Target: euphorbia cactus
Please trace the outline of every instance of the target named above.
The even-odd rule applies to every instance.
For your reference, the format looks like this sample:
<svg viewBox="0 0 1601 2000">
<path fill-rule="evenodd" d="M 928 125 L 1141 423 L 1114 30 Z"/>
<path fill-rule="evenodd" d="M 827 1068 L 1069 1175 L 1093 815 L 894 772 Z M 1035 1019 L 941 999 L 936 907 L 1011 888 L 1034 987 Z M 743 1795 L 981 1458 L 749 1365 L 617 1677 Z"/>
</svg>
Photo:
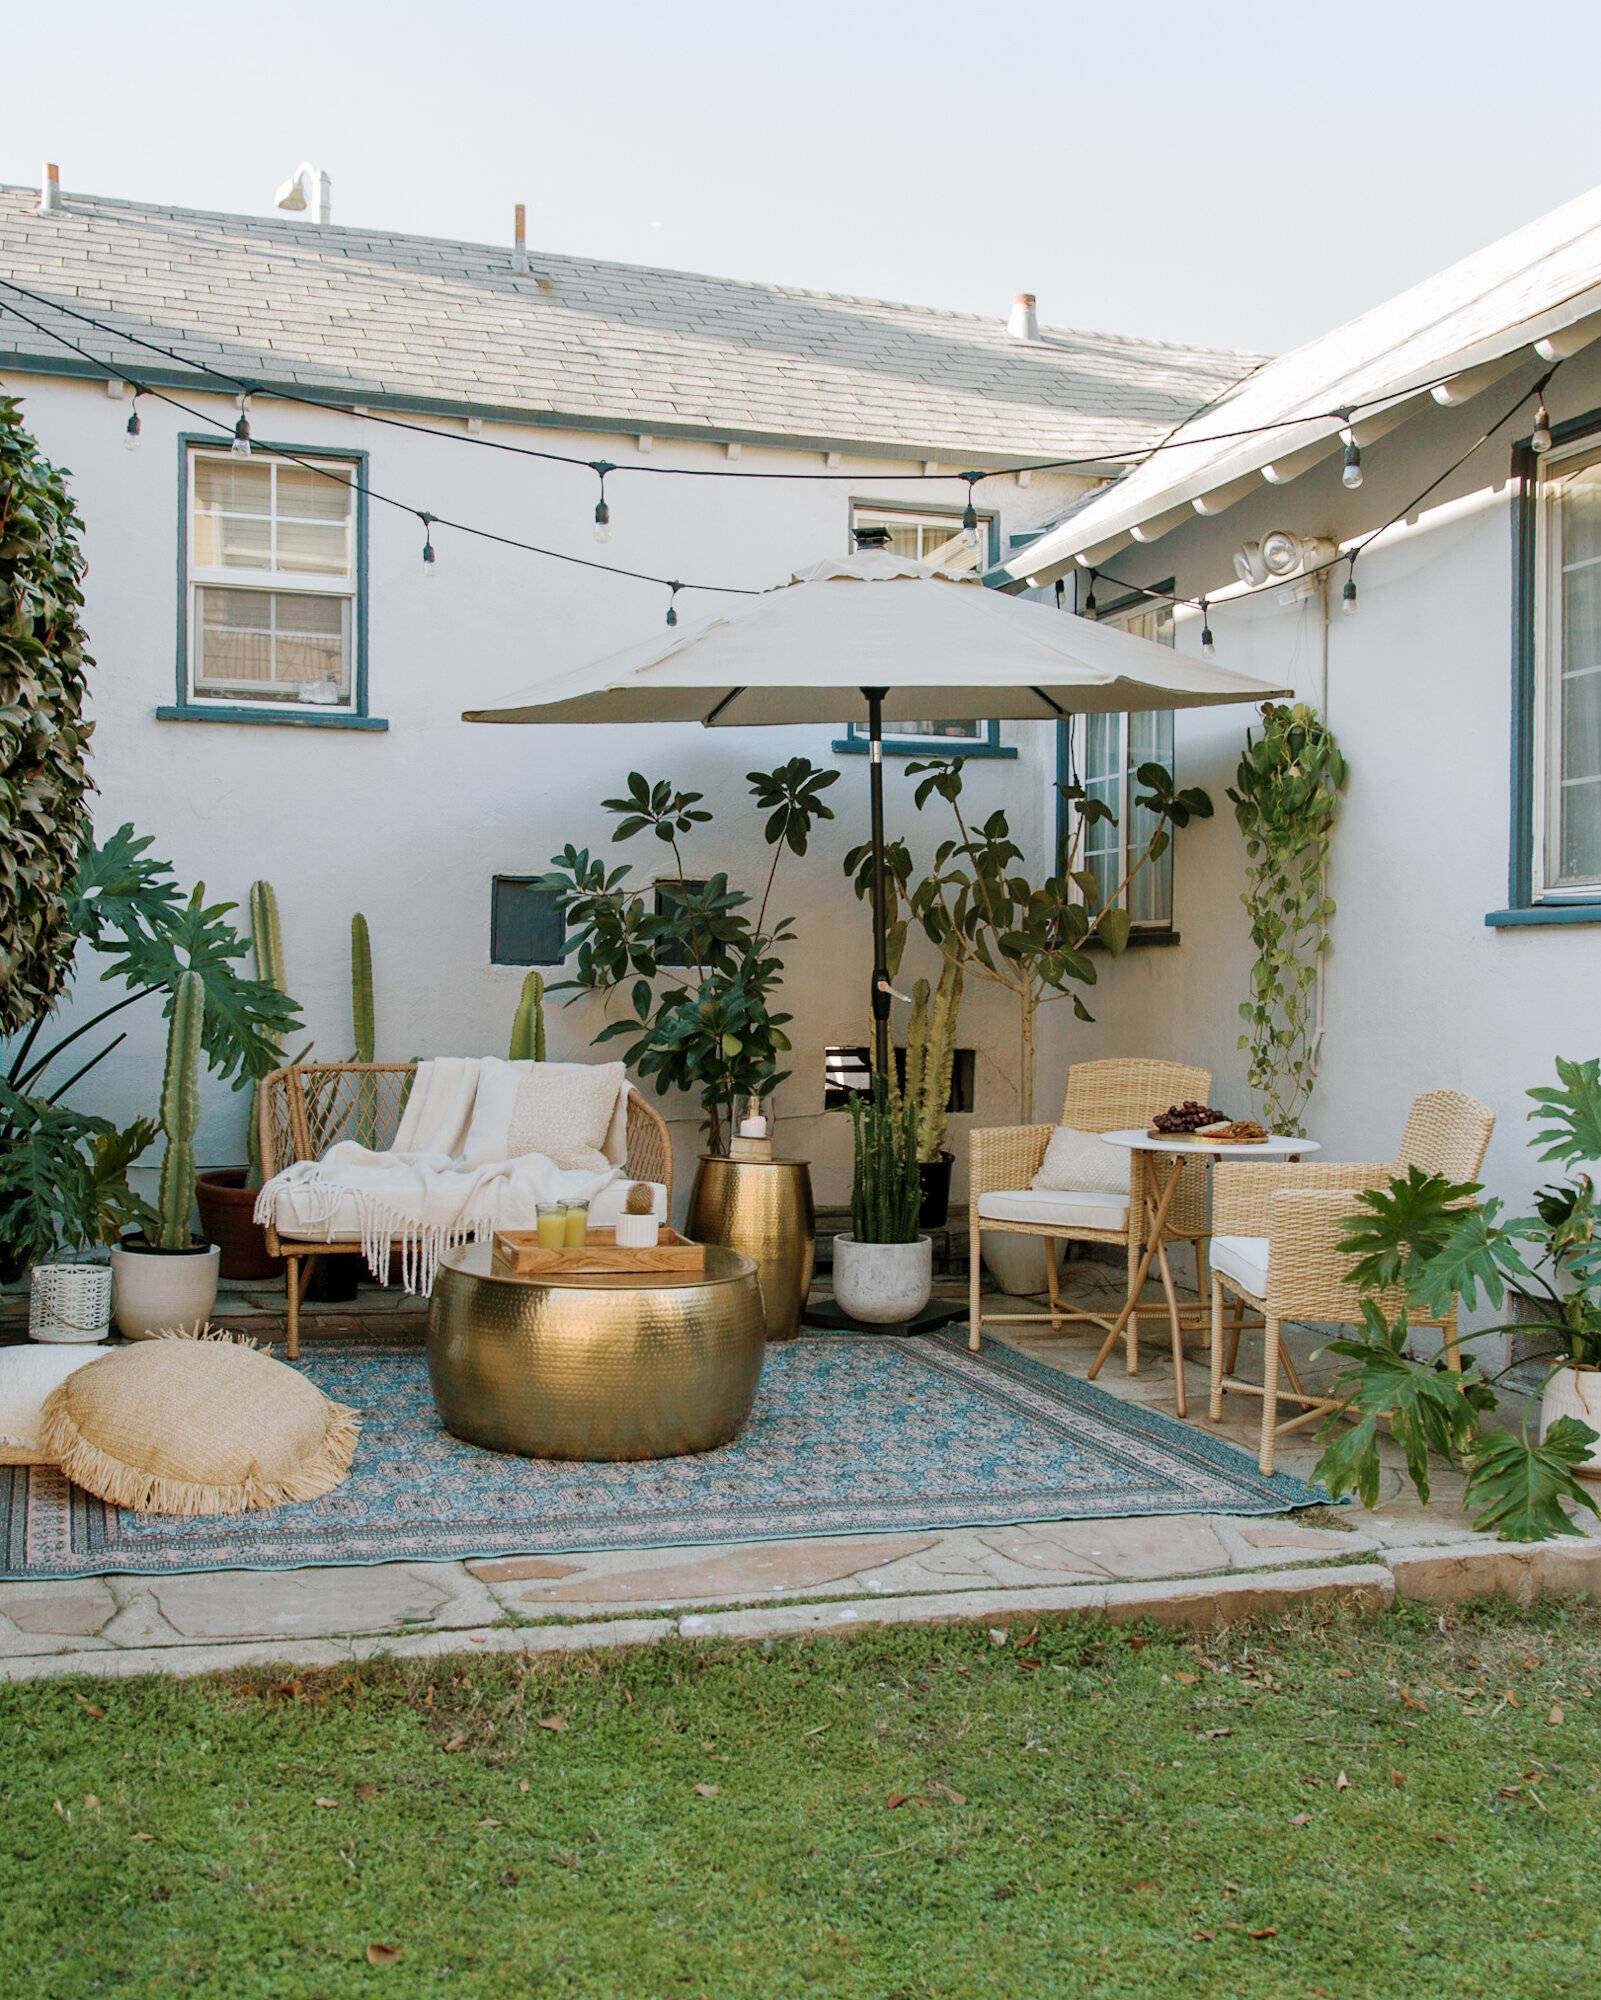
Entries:
<svg viewBox="0 0 1601 2000">
<path fill-rule="evenodd" d="M 195 1198 L 196 1176 L 194 1140 L 199 1114 L 199 1064 L 204 1008 L 204 988 L 199 974 L 191 969 L 181 976 L 174 994 L 160 1106 L 160 1121 L 167 1143 L 160 1174 L 156 1247 L 168 1251 L 189 1250 L 192 1240 L 190 1221 Z"/>
<path fill-rule="evenodd" d="M 281 994 L 286 993 L 281 925 L 275 891 L 269 882 L 260 879 L 250 886 L 248 905 L 256 975 Z M 262 1181 L 259 1130 L 260 1087 L 256 1084 L 251 1087 L 247 1133 L 248 1187 L 258 1188 Z"/>
<path fill-rule="evenodd" d="M 544 982 L 539 971 L 530 971 L 524 981 L 511 1035 L 509 1060 L 546 1060 L 545 1023 L 543 1006 Z"/>
<path fill-rule="evenodd" d="M 375 1059 L 375 1006 L 370 937 L 367 919 L 358 911 L 351 918 L 351 981 L 354 1060 L 371 1064 Z"/>
</svg>

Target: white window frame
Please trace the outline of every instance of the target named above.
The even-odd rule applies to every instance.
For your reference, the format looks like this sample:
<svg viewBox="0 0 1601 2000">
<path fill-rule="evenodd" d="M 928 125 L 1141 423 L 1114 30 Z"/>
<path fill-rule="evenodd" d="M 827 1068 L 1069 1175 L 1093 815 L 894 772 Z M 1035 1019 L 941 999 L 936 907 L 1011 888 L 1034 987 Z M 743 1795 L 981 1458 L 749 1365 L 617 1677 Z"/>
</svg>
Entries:
<svg viewBox="0 0 1601 2000">
<path fill-rule="evenodd" d="M 1118 798 L 1116 807 L 1118 846 L 1118 880 L 1128 875 L 1136 780 L 1131 769 L 1130 746 L 1131 714 L 1123 712 L 1115 716 L 1118 723 Z M 1172 857 L 1174 849 L 1171 840 L 1167 850 L 1166 907 L 1153 916 L 1136 917 L 1130 909 L 1132 934 L 1165 935 L 1174 931 Z M 1134 630 L 1144 620 L 1159 620 L 1165 607 L 1137 600 L 1115 606 L 1102 613 L 1098 622 Z M 1069 722 L 1072 768 L 1081 782 L 1088 784 L 1088 744 L 1090 716 L 1078 713 Z M 1167 606 L 1168 638 L 1158 643 L 1173 644 L 1172 608 Z M 1125 886 L 1120 907 L 1130 908 L 1130 888 Z M 1082 869 L 1088 858 L 1082 851 L 1078 862 Z M 1167 766 L 1171 777 L 1175 760 L 1170 757 Z"/>
<path fill-rule="evenodd" d="M 185 585 L 184 704 L 194 710 L 250 708 L 266 713 L 344 716 L 362 714 L 361 659 L 361 546 L 358 485 L 361 475 L 360 458 L 339 453 L 307 455 L 313 465 L 320 458 L 349 469 L 350 507 L 347 521 L 348 563 L 345 575 L 200 563 L 197 558 L 197 533 L 201 513 L 195 467 L 204 460 L 235 463 L 230 450 L 191 443 L 186 448 L 184 489 Z M 284 693 L 264 695 L 261 683 L 242 683 L 226 692 L 200 691 L 196 684 L 197 657 L 203 648 L 201 590 L 208 588 L 251 592 L 267 598 L 299 594 L 341 600 L 346 695 L 335 703 L 311 702 Z M 272 487 L 270 554 L 275 557 L 278 525 L 277 476 L 283 461 L 262 449 L 249 461 L 269 467 Z"/>
<path fill-rule="evenodd" d="M 1538 461 L 1535 498 L 1534 699 L 1531 867 L 1533 900 L 1538 903 L 1594 903 L 1601 894 L 1601 874 L 1580 881 L 1560 879 L 1560 799 L 1566 782 L 1562 776 L 1562 690 L 1564 675 L 1559 493 L 1563 478 L 1601 461 L 1601 443 L 1592 435 L 1562 450 L 1548 453 Z M 1601 555 L 1586 566 L 1601 567 Z"/>
</svg>

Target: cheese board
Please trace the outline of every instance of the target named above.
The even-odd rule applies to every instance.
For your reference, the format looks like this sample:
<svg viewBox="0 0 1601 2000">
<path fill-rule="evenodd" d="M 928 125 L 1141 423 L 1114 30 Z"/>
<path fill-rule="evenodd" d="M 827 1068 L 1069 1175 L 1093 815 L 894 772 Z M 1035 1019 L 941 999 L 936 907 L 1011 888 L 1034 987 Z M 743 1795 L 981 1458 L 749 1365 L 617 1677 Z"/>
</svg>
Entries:
<svg viewBox="0 0 1601 2000">
<path fill-rule="evenodd" d="M 493 1237 L 492 1267 L 496 1274 L 515 1276 L 557 1276 L 614 1275 L 633 1273 L 684 1275 L 704 1272 L 707 1248 L 664 1226 L 654 1247 L 634 1248 L 618 1246 L 614 1227 L 590 1227 L 584 1245 L 555 1248 L 540 1246 L 536 1230 L 498 1230 Z"/>
</svg>

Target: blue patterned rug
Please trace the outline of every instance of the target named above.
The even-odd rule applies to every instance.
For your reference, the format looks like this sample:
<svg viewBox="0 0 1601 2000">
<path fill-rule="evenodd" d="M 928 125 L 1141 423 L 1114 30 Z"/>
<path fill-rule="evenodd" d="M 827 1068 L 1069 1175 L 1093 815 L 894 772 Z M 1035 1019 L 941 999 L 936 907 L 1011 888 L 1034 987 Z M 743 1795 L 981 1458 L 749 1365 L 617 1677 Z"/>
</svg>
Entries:
<svg viewBox="0 0 1601 2000">
<path fill-rule="evenodd" d="M 442 1431 L 431 1398 L 420 1345 L 312 1344 L 301 1365 L 322 1391 L 364 1412 L 362 1437 L 349 1479 L 320 1501 L 240 1516 L 187 1520 L 138 1515 L 99 1504 L 49 1468 L 0 1472 L 0 1575 L 8 1579 L 295 1567 L 609 1550 L 1108 1517 L 1213 1512 L 1263 1516 L 1327 1501 L 1326 1494 L 1288 1475 L 1262 1476 L 1249 1455 L 1195 1427 L 1124 1401 L 996 1342 L 971 1355 L 962 1329 L 917 1338 L 821 1335 L 770 1348 L 751 1420 L 736 1442 L 704 1455 L 641 1463 L 599 1465 L 522 1459 L 472 1448 Z"/>
</svg>

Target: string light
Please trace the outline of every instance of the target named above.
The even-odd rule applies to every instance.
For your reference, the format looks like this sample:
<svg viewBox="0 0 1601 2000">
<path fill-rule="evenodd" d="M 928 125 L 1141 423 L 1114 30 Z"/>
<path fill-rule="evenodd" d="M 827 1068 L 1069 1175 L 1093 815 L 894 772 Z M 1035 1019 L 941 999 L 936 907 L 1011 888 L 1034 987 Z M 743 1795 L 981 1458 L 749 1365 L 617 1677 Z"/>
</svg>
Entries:
<svg viewBox="0 0 1601 2000">
<path fill-rule="evenodd" d="M 431 525 L 435 517 L 425 511 L 419 511 L 418 518 L 424 527 L 425 538 L 422 553 L 422 561 L 425 566 L 425 574 L 433 575 L 436 562 L 435 552 L 431 539 Z"/>
<path fill-rule="evenodd" d="M 1059 575 L 1054 581 L 1054 594 L 1057 610 L 1064 609 L 1065 591 L 1065 579 Z"/>
<path fill-rule="evenodd" d="M 605 492 L 605 480 L 608 473 L 617 468 L 605 461 L 595 461 L 590 464 L 599 477 L 599 495 L 594 512 L 594 540 L 598 543 L 608 543 L 612 540 L 611 515 Z"/>
<path fill-rule="evenodd" d="M 1530 441 L 1531 449 L 1539 456 L 1551 451 L 1553 440 L 1547 407 L 1542 393 L 1535 415 Z"/>
<path fill-rule="evenodd" d="M 141 440 L 141 421 L 138 406 L 138 396 L 142 392 L 135 390 L 133 406 L 126 424 L 124 442 L 127 451 L 135 451 L 139 449 Z"/>
<path fill-rule="evenodd" d="M 665 622 L 668 627 L 675 627 L 678 623 L 678 615 L 676 609 L 676 595 L 683 586 L 680 582 L 674 581 L 669 584 L 670 593 Z"/>
<path fill-rule="evenodd" d="M 252 456 L 252 442 L 248 413 L 250 398 L 248 392 L 240 395 L 238 402 L 240 414 L 235 426 L 231 448 L 232 454 L 243 459 Z"/>
<path fill-rule="evenodd" d="M 961 538 L 964 545 L 970 548 L 977 548 L 979 522 L 973 496 L 976 483 L 987 475 L 981 472 L 969 471 L 960 475 L 968 484 L 968 495 L 961 519 Z"/>
<path fill-rule="evenodd" d="M 1089 572 L 1089 589 L 1082 606 L 1082 615 L 1092 621 L 1096 619 L 1098 610 L 1094 587 L 1097 571 L 1092 567 Z"/>
<path fill-rule="evenodd" d="M 1215 657 L 1215 645 L 1214 638 L 1209 622 L 1209 613 L 1207 599 L 1201 598 L 1199 605 L 1202 621 L 1202 628 L 1200 640 L 1200 651 L 1205 658 Z"/>
<path fill-rule="evenodd" d="M 1363 485 L 1363 474 L 1360 449 L 1353 435 L 1346 442 L 1341 478 L 1345 488 L 1355 490 Z"/>
<path fill-rule="evenodd" d="M 1349 559 L 1348 572 L 1342 591 L 1342 612 L 1346 615 L 1353 615 L 1357 612 L 1358 596 L 1354 576 L 1356 555 L 1354 551 Z"/>
</svg>

